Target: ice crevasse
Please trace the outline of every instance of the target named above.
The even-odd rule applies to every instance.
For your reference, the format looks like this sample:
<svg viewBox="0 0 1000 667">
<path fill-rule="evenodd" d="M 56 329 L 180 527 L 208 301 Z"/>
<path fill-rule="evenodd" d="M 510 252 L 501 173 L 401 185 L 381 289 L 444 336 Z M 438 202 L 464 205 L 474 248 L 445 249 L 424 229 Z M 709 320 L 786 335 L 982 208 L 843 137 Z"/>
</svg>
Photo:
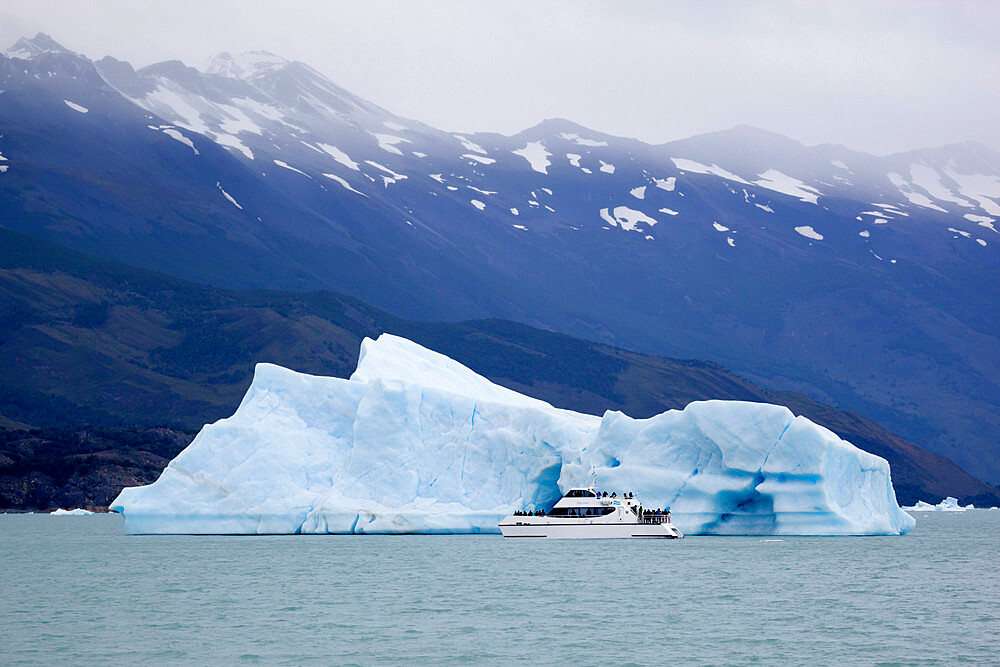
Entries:
<svg viewBox="0 0 1000 667">
<path fill-rule="evenodd" d="M 493 383 L 451 359 L 400 337 L 385 334 L 363 341 L 357 369 L 349 379 L 311 376 L 266 363 L 258 364 L 250 388 L 233 416 L 207 425 L 151 485 L 124 489 L 110 507 L 124 515 L 128 533 L 249 534 L 314 533 L 449 533 L 498 532 L 497 522 L 516 509 L 549 508 L 567 489 L 596 481 L 601 489 L 635 492 L 647 508 L 670 508 L 674 522 L 687 534 L 841 535 L 852 534 L 905 534 L 915 522 L 897 506 L 887 461 L 860 450 L 832 432 L 778 405 L 717 400 L 698 402 L 642 420 L 611 411 L 600 417 L 561 409 Z"/>
</svg>

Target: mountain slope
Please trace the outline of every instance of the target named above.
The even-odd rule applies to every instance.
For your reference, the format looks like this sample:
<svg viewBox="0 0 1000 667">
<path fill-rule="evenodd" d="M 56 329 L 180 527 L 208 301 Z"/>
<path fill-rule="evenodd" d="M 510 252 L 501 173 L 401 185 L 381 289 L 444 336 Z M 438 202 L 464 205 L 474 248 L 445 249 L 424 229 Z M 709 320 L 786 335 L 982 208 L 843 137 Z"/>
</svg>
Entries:
<svg viewBox="0 0 1000 667">
<path fill-rule="evenodd" d="M 771 387 L 792 389 L 867 415 L 989 480 L 999 480 L 1000 332 L 997 219 L 1000 215 L 1000 157 L 985 147 L 965 144 L 878 158 L 835 146 L 806 147 L 782 136 L 745 127 L 658 146 L 597 133 L 565 120 L 548 120 L 517 135 L 454 135 L 394 115 L 340 88 L 306 65 L 264 53 L 219 56 L 203 72 L 172 61 L 137 70 L 110 58 L 92 63 L 39 36 L 0 59 L 0 155 L 0 225 L 92 253 L 217 286 L 241 288 L 333 289 L 413 319 L 505 318 L 650 353 L 711 359 Z"/>
<path fill-rule="evenodd" d="M 980 505 L 1000 504 L 1000 491 L 974 479 L 949 461 L 904 441 L 862 416 L 840 411 L 797 394 L 769 392 L 713 364 L 651 357 L 504 321 L 425 323 L 402 320 L 347 297 L 326 293 L 239 292 L 220 290 L 93 258 L 41 241 L 0 229 L 0 354 L 12 363 L 0 367 L 0 415 L 8 425 L 67 426 L 89 421 L 105 428 L 88 440 L 106 441 L 109 426 L 171 424 L 188 430 L 231 414 L 247 389 L 255 362 L 268 361 L 309 373 L 347 377 L 355 366 L 361 339 L 387 331 L 402 335 L 452 357 L 498 383 L 565 408 L 598 414 L 616 408 L 636 417 L 646 417 L 699 400 L 714 398 L 782 403 L 891 462 L 897 496 L 903 503 L 955 495 Z M 32 473 L 30 462 L 43 454 L 49 468 L 75 471 L 81 457 L 102 454 L 91 462 L 102 479 L 119 479 L 105 459 L 118 459 L 130 475 L 147 475 L 152 461 L 134 453 L 146 450 L 125 432 L 126 453 L 113 456 L 114 447 L 80 444 L 79 438 L 41 434 L 7 435 L 0 477 Z M 42 504 L 53 498 L 80 499 L 99 504 L 79 479 L 68 487 L 53 483 Z M 10 498 L 29 487 L 9 480 L 0 485 Z M 150 437 L 176 443 L 181 435 L 164 432 Z"/>
</svg>

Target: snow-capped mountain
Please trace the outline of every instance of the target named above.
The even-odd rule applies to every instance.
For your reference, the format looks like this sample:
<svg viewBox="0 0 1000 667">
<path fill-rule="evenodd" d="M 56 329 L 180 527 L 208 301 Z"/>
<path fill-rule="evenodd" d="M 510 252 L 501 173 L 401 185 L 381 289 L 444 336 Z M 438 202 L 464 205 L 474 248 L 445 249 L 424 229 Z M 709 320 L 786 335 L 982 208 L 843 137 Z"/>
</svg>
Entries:
<svg viewBox="0 0 1000 667">
<path fill-rule="evenodd" d="M 714 360 L 772 386 L 793 388 L 865 413 L 992 482 L 999 479 L 1000 356 L 997 265 L 1000 258 L 1000 156 L 984 146 L 967 143 L 878 158 L 837 146 L 809 146 L 747 126 L 657 146 L 600 133 L 564 120 L 549 120 L 513 136 L 452 134 L 400 117 L 344 90 L 310 67 L 264 52 L 219 55 L 199 70 L 173 60 L 137 70 L 111 57 L 92 63 L 42 35 L 17 43 L 0 61 L 0 217 L 4 226 L 108 257 L 213 284 L 237 287 L 330 288 L 419 319 L 505 317 L 648 352 Z"/>
</svg>

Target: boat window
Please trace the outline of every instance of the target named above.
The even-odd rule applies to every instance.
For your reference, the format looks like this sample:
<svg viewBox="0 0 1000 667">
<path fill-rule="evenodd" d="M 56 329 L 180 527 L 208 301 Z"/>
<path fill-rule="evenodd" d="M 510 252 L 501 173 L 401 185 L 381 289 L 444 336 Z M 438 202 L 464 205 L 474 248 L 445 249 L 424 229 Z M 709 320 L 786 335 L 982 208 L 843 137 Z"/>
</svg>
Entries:
<svg viewBox="0 0 1000 667">
<path fill-rule="evenodd" d="M 571 498 L 592 497 L 596 497 L 596 493 L 589 490 L 579 489 L 573 489 L 568 492 L 565 497 Z"/>
<path fill-rule="evenodd" d="M 594 517 L 603 516 L 614 512 L 616 508 L 612 507 L 565 507 L 561 508 L 553 508 L 548 514 L 548 516 L 579 517 Z"/>
</svg>

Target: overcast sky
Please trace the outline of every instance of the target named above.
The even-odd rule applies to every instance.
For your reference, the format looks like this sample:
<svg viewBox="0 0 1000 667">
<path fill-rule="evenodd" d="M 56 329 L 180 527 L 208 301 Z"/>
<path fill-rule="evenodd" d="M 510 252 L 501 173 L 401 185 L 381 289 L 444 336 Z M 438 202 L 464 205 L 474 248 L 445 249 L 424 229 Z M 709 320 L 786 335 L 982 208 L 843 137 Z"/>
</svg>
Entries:
<svg viewBox="0 0 1000 667">
<path fill-rule="evenodd" d="M 215 52 L 263 49 L 308 63 L 347 89 L 396 113 L 446 130 L 515 133 L 549 117 L 564 117 L 600 131 L 658 143 L 746 123 L 785 134 L 807 144 L 831 142 L 878 154 L 974 139 L 1000 150 L 1000 1 L 923 0 L 770 2 L 563 1 L 489 2 L 437 0 L 433 2 L 192 0 L 149 2 L 141 0 L 5 0 L 0 6 L 0 49 L 22 36 L 44 31 L 68 48 L 95 59 L 111 54 L 138 67 L 170 58 L 200 67 Z"/>
</svg>

